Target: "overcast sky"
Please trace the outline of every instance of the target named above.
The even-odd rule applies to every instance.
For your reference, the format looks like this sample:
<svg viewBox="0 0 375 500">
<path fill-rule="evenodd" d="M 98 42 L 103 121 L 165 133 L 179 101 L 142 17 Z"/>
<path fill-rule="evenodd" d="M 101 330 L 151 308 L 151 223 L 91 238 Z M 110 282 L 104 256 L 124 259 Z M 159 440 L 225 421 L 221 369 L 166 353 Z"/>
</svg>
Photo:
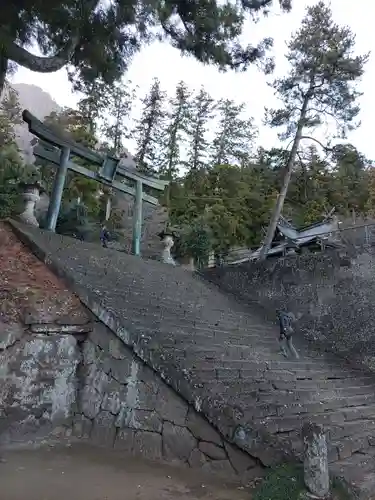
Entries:
<svg viewBox="0 0 375 500">
<path fill-rule="evenodd" d="M 147 91 L 154 76 L 160 79 L 162 88 L 172 95 L 178 82 L 183 79 L 192 90 L 204 85 L 209 93 L 216 99 L 223 97 L 236 99 L 247 104 L 249 114 L 253 116 L 260 129 L 259 143 L 265 147 L 275 147 L 278 142 L 275 130 L 271 131 L 262 125 L 264 106 L 270 107 L 275 102 L 272 89 L 266 86 L 271 77 L 266 77 L 253 66 L 245 73 L 230 73 L 222 74 L 212 67 L 205 66 L 190 58 L 182 58 L 178 51 L 165 44 L 156 43 L 142 50 L 134 60 L 127 76 L 133 83 L 139 86 L 141 96 Z M 276 75 L 282 75 L 288 70 L 284 59 L 285 43 L 298 28 L 307 6 L 314 5 L 317 0 L 294 0 L 292 13 L 286 14 L 276 13 L 256 24 L 249 24 L 244 34 L 245 39 L 254 43 L 266 36 L 272 36 L 274 40 L 274 54 L 276 58 Z M 357 53 L 372 52 L 375 47 L 375 37 L 372 32 L 375 7 L 371 0 L 360 0 L 356 7 L 352 0 L 331 0 L 331 5 L 336 23 L 349 25 L 357 37 Z M 349 136 L 349 140 L 362 152 L 371 159 L 375 159 L 374 132 L 375 97 L 374 98 L 375 64 L 374 56 L 370 54 L 370 60 L 366 68 L 366 72 L 359 87 L 364 94 L 361 100 L 361 127 Z M 60 106 L 75 106 L 77 98 L 71 91 L 65 70 L 50 74 L 39 74 L 20 68 L 13 78 L 13 82 L 34 84 L 47 91 Z M 326 134 L 326 130 L 322 130 L 320 137 Z"/>
</svg>

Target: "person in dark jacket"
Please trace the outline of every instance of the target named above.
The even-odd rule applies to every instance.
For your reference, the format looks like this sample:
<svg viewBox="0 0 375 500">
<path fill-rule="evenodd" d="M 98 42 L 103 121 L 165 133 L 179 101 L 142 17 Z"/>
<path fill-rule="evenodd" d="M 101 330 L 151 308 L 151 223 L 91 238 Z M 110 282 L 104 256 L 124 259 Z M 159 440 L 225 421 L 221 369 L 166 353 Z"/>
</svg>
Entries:
<svg viewBox="0 0 375 500">
<path fill-rule="evenodd" d="M 296 321 L 296 318 L 293 313 L 284 311 L 278 309 L 277 314 L 279 322 L 279 329 L 280 333 L 279 336 L 279 340 L 281 351 L 285 357 L 288 357 L 288 350 L 290 355 L 296 359 L 300 359 L 298 353 L 293 343 L 294 325 Z"/>
<path fill-rule="evenodd" d="M 110 238 L 110 236 L 105 224 L 103 224 L 101 228 L 100 235 L 100 240 L 103 247 L 106 248 L 108 247 L 107 243 L 109 242 Z"/>
</svg>

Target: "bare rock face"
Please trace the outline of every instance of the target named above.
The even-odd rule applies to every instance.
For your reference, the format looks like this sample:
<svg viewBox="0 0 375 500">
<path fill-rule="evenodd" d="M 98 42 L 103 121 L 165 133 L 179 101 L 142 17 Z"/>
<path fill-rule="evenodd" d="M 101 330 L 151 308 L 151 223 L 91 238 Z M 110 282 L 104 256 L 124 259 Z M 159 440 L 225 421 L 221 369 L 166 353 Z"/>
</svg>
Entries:
<svg viewBox="0 0 375 500">
<path fill-rule="evenodd" d="M 21 108 L 28 110 L 39 119 L 42 120 L 51 113 L 60 111 L 61 107 L 55 102 L 49 94 L 37 86 L 24 83 L 12 84 L 13 89 L 18 93 L 18 97 Z M 17 144 L 24 156 L 26 162 L 31 163 L 33 162 L 33 156 L 31 142 L 34 136 L 29 132 L 26 124 L 16 126 Z"/>
</svg>

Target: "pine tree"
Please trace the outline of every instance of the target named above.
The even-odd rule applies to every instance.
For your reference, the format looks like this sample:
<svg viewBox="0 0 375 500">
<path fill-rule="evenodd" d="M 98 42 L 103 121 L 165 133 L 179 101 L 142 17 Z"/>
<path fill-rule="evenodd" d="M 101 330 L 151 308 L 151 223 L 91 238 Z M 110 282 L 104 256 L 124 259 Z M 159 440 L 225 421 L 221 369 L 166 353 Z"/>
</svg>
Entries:
<svg viewBox="0 0 375 500">
<path fill-rule="evenodd" d="M 104 119 L 101 128 L 102 135 L 109 153 L 115 156 L 120 156 L 124 151 L 124 139 L 129 139 L 130 135 L 130 126 L 129 121 L 133 103 L 135 99 L 135 90 L 129 81 L 125 82 L 121 81 L 114 84 L 107 92 L 107 100 L 106 115 Z"/>
<path fill-rule="evenodd" d="M 112 86 L 107 84 L 103 79 L 98 78 L 90 82 L 80 81 L 76 83 L 75 90 L 84 95 L 79 101 L 77 106 L 81 117 L 88 125 L 90 134 L 94 135 L 97 131 L 98 127 L 98 123 L 101 119 L 104 113 L 108 108 L 110 102 L 110 98 L 109 96 Z"/>
<path fill-rule="evenodd" d="M 249 0 L 221 2 L 217 0 L 192 0 L 164 1 L 118 0 L 114 2 L 102 2 L 98 0 L 51 0 L 45 1 L 19 0 L 2 3 L 0 22 L 0 95 L 7 74 L 12 61 L 33 71 L 45 73 L 57 71 L 65 66 L 70 66 L 79 78 L 90 82 L 101 76 L 110 84 L 126 71 L 133 56 L 145 45 L 156 38 L 163 38 L 183 53 L 192 55 L 202 62 L 215 64 L 222 68 L 245 68 L 250 64 L 264 59 L 265 50 L 273 43 L 269 37 L 256 46 L 242 46 L 241 33 L 249 16 L 268 10 L 275 0 Z M 292 0 L 279 0 L 280 7 L 286 11 L 290 10 Z M 43 56 L 37 56 L 27 50 L 35 45 Z"/>
<path fill-rule="evenodd" d="M 191 94 L 183 81 L 180 81 L 177 85 L 174 97 L 169 102 L 170 109 L 167 116 L 164 133 L 163 150 L 161 156 L 160 173 L 168 179 L 172 180 L 178 176 L 179 168 L 181 164 L 181 145 L 183 144 L 187 130 L 189 118 L 189 100 Z"/>
<path fill-rule="evenodd" d="M 209 143 L 207 136 L 208 123 L 213 117 L 214 109 L 215 107 L 213 98 L 208 94 L 206 90 L 202 87 L 197 95 L 193 99 L 190 105 L 190 111 L 189 122 L 187 128 L 188 142 L 186 167 L 190 173 L 196 173 L 207 165 L 208 159 L 208 154 Z"/>
<path fill-rule="evenodd" d="M 5 88 L 5 91 L 0 103 L 0 147 L 11 146 L 16 147 L 16 139 L 15 126 L 23 123 L 22 116 L 22 111 L 19 102 L 17 93 L 8 83 Z"/>
<path fill-rule="evenodd" d="M 290 71 L 286 77 L 274 81 L 273 88 L 285 107 L 275 110 L 267 110 L 268 123 L 273 127 L 284 126 L 284 131 L 279 137 L 284 140 L 292 138 L 292 145 L 287 164 L 283 184 L 274 209 L 260 256 L 261 260 L 265 258 L 271 243 L 287 192 L 296 156 L 305 130 L 312 130 L 322 124 L 328 118 L 333 118 L 338 131 L 342 135 L 356 127 L 355 119 L 359 112 L 357 101 L 360 94 L 355 87 L 355 82 L 364 74 L 364 66 L 368 59 L 367 55 L 357 56 L 353 54 L 355 43 L 355 36 L 348 27 L 341 27 L 334 23 L 331 10 L 321 1 L 313 7 L 309 7 L 301 27 L 292 38 L 288 45 L 287 59 L 290 65 Z"/>
<path fill-rule="evenodd" d="M 246 108 L 245 104 L 236 104 L 232 99 L 222 99 L 218 102 L 219 122 L 218 129 L 215 136 L 212 147 L 213 164 L 217 165 L 224 164 L 243 164 L 249 160 L 250 155 L 257 132 L 252 118 L 244 118 L 241 116 Z"/>
<path fill-rule="evenodd" d="M 166 114 L 165 107 L 166 93 L 160 89 L 160 81 L 156 77 L 152 83 L 150 90 L 146 96 L 142 100 L 142 110 L 133 133 L 137 143 L 137 151 L 135 157 L 140 171 L 151 173 L 152 172 L 157 172 L 160 165 L 160 145 L 162 142 L 162 132 L 164 127 Z"/>
</svg>

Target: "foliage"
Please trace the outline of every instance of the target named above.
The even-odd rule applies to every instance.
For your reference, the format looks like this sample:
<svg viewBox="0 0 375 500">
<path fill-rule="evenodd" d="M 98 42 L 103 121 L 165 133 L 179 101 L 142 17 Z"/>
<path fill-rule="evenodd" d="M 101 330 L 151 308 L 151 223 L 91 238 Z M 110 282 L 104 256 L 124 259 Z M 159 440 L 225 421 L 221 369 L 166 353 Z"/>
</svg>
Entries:
<svg viewBox="0 0 375 500">
<path fill-rule="evenodd" d="M 15 126 L 22 122 L 21 111 L 17 94 L 7 83 L 6 90 L 0 102 L 0 219 L 8 217 L 18 212 L 20 201 L 20 190 L 18 186 L 21 181 L 26 179 L 27 174 L 31 173 L 31 169 L 25 167 L 19 152 L 16 142 Z"/>
<path fill-rule="evenodd" d="M 301 466 L 297 466 L 290 464 L 292 465 L 283 465 L 270 470 L 265 478 L 255 492 L 253 498 L 255 500 L 297 500 L 300 498 L 300 494 L 304 491 L 303 470 Z"/>
<path fill-rule="evenodd" d="M 190 104 L 190 110 L 189 119 L 187 127 L 187 159 L 185 165 L 193 175 L 199 175 L 199 170 L 203 169 L 207 164 L 207 151 L 209 147 L 209 142 L 207 138 L 208 122 L 214 117 L 214 100 L 202 86 L 199 91 L 194 97 Z"/>
<path fill-rule="evenodd" d="M 177 178 L 181 164 L 181 145 L 183 144 L 189 121 L 190 93 L 185 83 L 182 81 L 178 83 L 175 92 L 175 96 L 169 100 L 170 108 L 167 114 L 165 122 L 165 128 L 162 134 L 162 147 L 159 173 L 168 179 L 173 179 Z"/>
<path fill-rule="evenodd" d="M 334 22 L 330 8 L 322 1 L 309 8 L 300 28 L 288 44 L 288 52 L 286 57 L 290 67 L 288 75 L 283 78 L 276 79 L 272 85 L 278 97 L 283 103 L 285 107 L 274 110 L 267 110 L 268 122 L 271 127 L 285 127 L 280 137 L 284 140 L 294 137 L 299 125 L 304 129 L 314 129 L 324 123 L 327 118 L 332 118 L 330 125 L 336 127 L 339 134 L 343 139 L 348 130 L 352 130 L 358 125 L 355 120 L 359 113 L 358 98 L 361 94 L 355 87 L 355 83 L 363 74 L 365 64 L 368 60 L 368 55 L 355 56 L 353 52 L 355 44 L 355 36 L 347 26 L 341 27 Z"/>
<path fill-rule="evenodd" d="M 15 141 L 16 137 L 15 132 L 15 126 L 22 124 L 22 111 L 19 104 L 17 92 L 8 84 L 6 84 L 4 95 L 2 96 L 0 104 L 0 147 L 15 145 Z"/>
<path fill-rule="evenodd" d="M 56 231 L 60 234 L 71 236 L 79 239 L 86 240 L 97 228 L 97 224 L 90 219 L 87 209 L 83 203 L 75 201 L 75 202 L 64 204 L 59 214 L 56 227 Z"/>
<path fill-rule="evenodd" d="M 21 159 L 16 149 L 8 146 L 0 148 L 0 219 L 8 217 L 12 215 L 18 211 L 20 199 L 20 190 L 18 186 L 23 174 L 23 167 Z"/>
<path fill-rule="evenodd" d="M 303 468 L 301 465 L 285 464 L 271 469 L 254 491 L 253 500 L 299 500 L 305 497 L 306 490 L 304 485 L 303 472 Z M 331 494 L 330 498 L 333 500 L 349 500 L 350 496 L 339 480 L 333 479 L 331 486 Z"/>
<path fill-rule="evenodd" d="M 93 128 L 90 123 L 89 119 L 78 110 L 73 110 L 69 108 L 65 108 L 59 113 L 54 112 L 45 118 L 44 122 L 53 130 L 60 135 L 68 137 L 89 148 L 93 148 L 98 142 L 96 136 L 91 131 Z M 85 204 L 90 214 L 95 216 L 98 212 L 98 196 L 99 186 L 97 182 L 72 172 L 68 172 L 63 197 L 63 204 L 70 204 L 74 201 L 78 201 Z M 51 165 L 46 165 L 41 160 L 37 160 L 41 167 L 42 178 L 47 186 L 47 190 L 51 191 L 55 170 Z M 75 162 L 92 169 L 93 166 L 78 158 L 74 158 Z"/>
<path fill-rule="evenodd" d="M 200 267 L 207 263 L 210 252 L 212 248 L 210 233 L 210 229 L 204 225 L 204 221 L 200 221 L 196 220 L 194 224 L 190 224 L 183 227 L 181 229 L 178 245 L 178 252 L 180 256 L 188 256 L 193 258 L 196 265 Z"/>
<path fill-rule="evenodd" d="M 279 136 L 282 141 L 292 138 L 292 147 L 289 154 L 282 186 L 273 211 L 260 257 L 264 258 L 270 246 L 275 229 L 284 204 L 297 154 L 306 130 L 312 132 L 330 117 L 332 126 L 336 128 L 339 135 L 344 139 L 347 131 L 352 130 L 358 125 L 355 120 L 359 113 L 358 98 L 360 94 L 354 85 L 363 74 L 368 55 L 354 56 L 355 36 L 348 27 L 341 27 L 334 23 L 331 10 L 322 0 L 315 5 L 308 8 L 300 29 L 294 35 L 288 45 L 288 52 L 286 56 L 290 66 L 289 74 L 285 77 L 276 79 L 272 84 L 276 94 L 283 104 L 281 109 L 266 110 L 267 123 L 272 127 L 284 127 Z"/>
<path fill-rule="evenodd" d="M 214 164 L 220 165 L 223 164 L 243 164 L 249 160 L 252 147 L 257 134 L 252 118 L 243 118 L 242 115 L 246 107 L 245 103 L 239 104 L 230 99 L 222 99 L 218 102 L 219 124 L 212 146 L 212 153 Z"/>
<path fill-rule="evenodd" d="M 163 127 L 165 122 L 166 114 L 163 104 L 166 98 L 166 93 L 161 90 L 159 81 L 156 77 L 151 86 L 149 93 L 141 100 L 142 104 L 142 111 L 133 133 L 137 143 L 137 152 L 135 157 L 137 161 L 139 170 L 148 173 L 155 172 L 159 165 L 159 160 L 158 147 L 162 140 Z"/>
<path fill-rule="evenodd" d="M 264 59 L 264 51 L 273 44 L 269 37 L 256 46 L 241 46 L 241 34 L 248 16 L 268 10 L 274 2 L 270 0 L 244 0 L 240 2 L 229 1 L 224 3 L 214 0 L 202 0 L 195 2 L 184 0 L 163 2 L 159 1 L 121 0 L 110 2 L 72 0 L 40 2 L 25 0 L 21 2 L 9 2 L 3 6 L 0 24 L 0 91 L 11 60 L 34 71 L 45 72 L 56 71 L 69 63 L 71 76 L 74 81 L 91 82 L 99 77 L 110 83 L 120 77 L 127 69 L 133 55 L 144 45 L 155 39 L 165 39 L 184 54 L 190 54 L 202 62 L 216 64 L 223 68 L 243 68 L 252 63 Z M 33 56 L 27 49 L 34 44 L 38 46 L 44 57 Z M 284 10 L 290 10 L 291 0 L 278 0 Z"/>
<path fill-rule="evenodd" d="M 101 130 L 104 141 L 103 148 L 107 150 L 110 154 L 116 157 L 122 156 L 125 151 L 124 146 L 124 140 L 129 139 L 130 134 L 129 123 L 130 115 L 135 97 L 135 90 L 132 86 L 131 82 L 123 81 L 122 82 L 113 84 L 106 92 L 106 98 L 105 115 L 103 107 L 102 114 L 102 123 Z"/>
</svg>

